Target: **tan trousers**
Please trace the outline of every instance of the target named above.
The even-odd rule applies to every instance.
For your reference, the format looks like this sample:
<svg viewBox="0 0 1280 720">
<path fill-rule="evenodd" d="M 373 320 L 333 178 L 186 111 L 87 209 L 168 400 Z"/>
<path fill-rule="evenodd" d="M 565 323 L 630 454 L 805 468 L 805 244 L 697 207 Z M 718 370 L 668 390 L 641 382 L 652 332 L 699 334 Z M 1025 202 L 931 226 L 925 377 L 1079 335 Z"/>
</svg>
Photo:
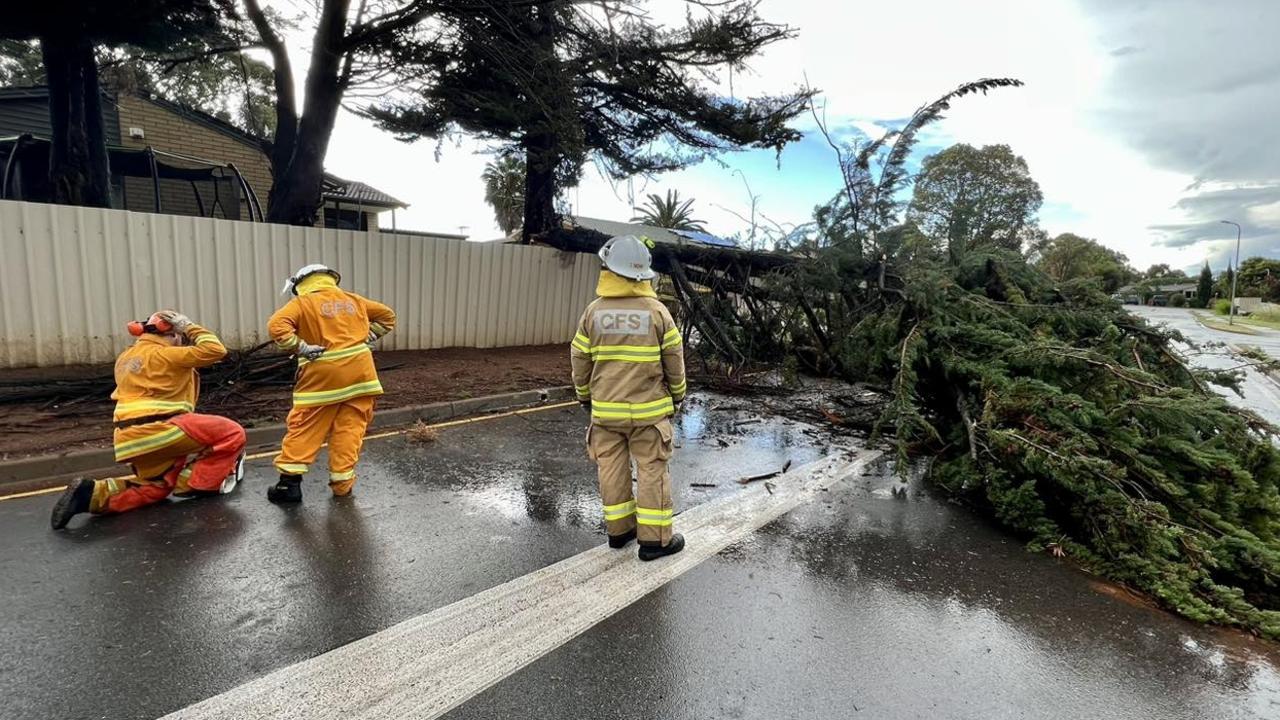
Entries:
<svg viewBox="0 0 1280 720">
<path fill-rule="evenodd" d="M 356 481 L 355 468 L 359 458 L 367 427 L 372 418 L 376 397 L 364 396 L 328 405 L 293 407 L 287 418 L 287 428 L 280 452 L 274 459 L 275 468 L 282 474 L 301 475 L 306 473 L 327 440 L 329 450 L 329 486 L 335 496 L 349 495 Z"/>
<path fill-rule="evenodd" d="M 672 455 L 673 444 L 672 427 L 668 418 L 652 426 L 631 428 L 611 427 L 595 424 L 590 427 L 588 435 L 588 456 L 596 462 L 607 533 L 612 536 L 622 535 L 634 529 L 641 545 L 667 545 L 672 535 L 673 507 L 668 463 Z M 636 466 L 636 494 L 632 492 L 632 460 Z"/>
</svg>

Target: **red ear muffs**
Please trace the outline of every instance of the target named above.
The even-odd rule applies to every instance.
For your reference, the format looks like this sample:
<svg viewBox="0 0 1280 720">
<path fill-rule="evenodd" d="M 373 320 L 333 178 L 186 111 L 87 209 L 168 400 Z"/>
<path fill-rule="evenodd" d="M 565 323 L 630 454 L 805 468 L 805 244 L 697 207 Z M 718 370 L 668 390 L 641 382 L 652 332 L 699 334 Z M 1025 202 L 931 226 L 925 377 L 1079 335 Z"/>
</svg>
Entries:
<svg viewBox="0 0 1280 720">
<path fill-rule="evenodd" d="M 152 323 L 143 321 L 130 321 L 126 326 L 130 336 L 138 337 L 146 333 L 155 334 L 167 334 L 173 330 L 172 326 L 166 321 L 157 318 L 156 322 Z"/>
</svg>

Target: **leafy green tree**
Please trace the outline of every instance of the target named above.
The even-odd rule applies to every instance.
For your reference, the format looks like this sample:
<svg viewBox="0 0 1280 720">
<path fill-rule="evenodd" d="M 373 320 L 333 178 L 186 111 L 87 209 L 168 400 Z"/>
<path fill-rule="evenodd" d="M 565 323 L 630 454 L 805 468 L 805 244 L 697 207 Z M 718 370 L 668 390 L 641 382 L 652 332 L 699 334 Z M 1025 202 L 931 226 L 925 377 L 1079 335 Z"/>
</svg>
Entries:
<svg viewBox="0 0 1280 720">
<path fill-rule="evenodd" d="M 1214 289 L 1214 276 L 1206 260 L 1198 276 L 1195 303 L 1195 307 L 1200 308 L 1207 308 L 1212 298 Z"/>
<path fill-rule="evenodd" d="M 667 191 L 665 198 L 657 194 L 648 194 L 646 203 L 638 209 L 638 214 L 632 218 L 632 222 L 638 222 L 657 227 L 705 232 L 705 228 L 702 221 L 693 218 L 692 204 L 694 199 L 681 199 L 677 190 L 672 189 Z"/>
<path fill-rule="evenodd" d="M 1188 277 L 1184 271 L 1180 270 L 1171 269 L 1169 265 L 1161 263 L 1150 266 L 1146 272 L 1142 273 L 1142 277 L 1147 280 L 1174 282 L 1186 281 Z"/>
<path fill-rule="evenodd" d="M 451 0 L 362 0 L 353 7 L 352 0 L 317 0 L 312 4 L 314 27 L 301 106 L 295 86 L 292 57 L 284 39 L 285 23 L 262 6 L 261 0 L 240 0 L 253 42 L 267 50 L 271 57 L 275 133 L 270 148 L 272 171 L 268 216 L 270 222 L 315 226 L 321 205 L 324 161 L 339 111 L 349 90 L 389 81 L 393 74 L 385 60 L 394 33 L 424 21 L 441 4 L 451 4 Z"/>
<path fill-rule="evenodd" d="M 1280 260 L 1260 257 L 1250 257 L 1240 262 L 1237 295 L 1243 297 L 1262 297 L 1265 293 L 1270 279 L 1275 278 L 1280 279 Z"/>
<path fill-rule="evenodd" d="M 101 91 L 97 58 L 99 50 L 129 46 L 161 52 L 221 35 L 231 9 L 230 0 L 122 0 L 118 2 L 84 2 L 80 0 L 48 0 L 6 4 L 0 22 L 0 39 L 22 41 L 38 40 L 45 80 L 48 87 L 51 134 L 50 177 L 55 203 L 110 207 L 109 171 L 101 106 Z"/>
<path fill-rule="evenodd" d="M 681 168 L 714 154 L 747 147 L 779 150 L 802 135 L 787 122 L 806 110 L 812 92 L 804 90 L 773 97 L 743 99 L 717 95 L 703 80 L 716 70 L 738 70 L 764 47 L 793 36 L 791 29 L 762 20 L 750 0 L 698 4 L 683 26 L 657 27 L 646 14 L 646 0 L 555 0 L 546 2 L 470 3 L 459 11 L 440 10 L 427 25 L 402 35 L 393 60 L 410 79 L 410 94 L 393 97 L 367 112 L 382 126 L 404 139 L 439 138 L 461 130 L 520 150 L 526 160 L 524 238 L 556 228 L 555 198 L 562 189 L 575 185 L 588 158 L 614 179 Z"/>
<path fill-rule="evenodd" d="M 45 76 L 39 43 L 32 40 L 0 39 L 0 86 L 29 86 L 45 84 Z"/>
<path fill-rule="evenodd" d="M 1111 293 L 1132 280 L 1135 274 L 1128 264 L 1124 255 L 1101 245 L 1093 240 L 1065 232 L 1054 238 L 1040 250 L 1035 265 L 1049 277 L 1059 282 L 1085 278 L 1096 278 L 1104 291 Z"/>
<path fill-rule="evenodd" d="M 1229 264 L 1225 271 L 1218 276 L 1217 282 L 1215 288 L 1215 293 L 1222 298 L 1230 298 L 1233 289 L 1234 271 L 1230 264 Z"/>
<path fill-rule="evenodd" d="M 979 247 L 1000 247 L 1013 250 L 1021 249 L 1024 231 L 1035 226 L 1037 213 L 1042 203 L 1042 193 L 1023 158 L 1017 155 L 1006 145 L 991 145 L 978 148 L 965 144 L 957 144 L 924 160 L 906 217 L 955 258 Z"/>
<path fill-rule="evenodd" d="M 486 164 L 482 177 L 485 187 L 485 200 L 494 210 L 496 222 L 505 234 L 509 234 L 520 227 L 523 216 L 525 177 L 525 164 L 523 158 L 513 154 L 506 154 Z"/>
</svg>

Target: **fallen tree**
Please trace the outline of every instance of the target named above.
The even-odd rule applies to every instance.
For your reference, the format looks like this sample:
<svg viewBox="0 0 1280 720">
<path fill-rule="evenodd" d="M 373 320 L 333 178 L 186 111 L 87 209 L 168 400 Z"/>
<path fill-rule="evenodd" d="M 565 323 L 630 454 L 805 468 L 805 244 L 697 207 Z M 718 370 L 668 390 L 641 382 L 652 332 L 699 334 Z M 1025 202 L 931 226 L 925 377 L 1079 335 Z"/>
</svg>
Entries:
<svg viewBox="0 0 1280 720">
<path fill-rule="evenodd" d="M 885 405 L 875 432 L 897 446 L 900 469 L 924 460 L 935 483 L 1028 539 L 1030 548 L 1048 550 L 1146 592 L 1188 618 L 1246 628 L 1269 638 L 1280 638 L 1280 454 L 1273 443 L 1276 430 L 1253 414 L 1225 402 L 1210 386 L 1238 387 L 1238 371 L 1194 368 L 1179 351 L 1183 338 L 1131 315 L 1088 282 L 1057 285 L 1013 251 L 979 247 L 957 254 L 898 224 L 900 190 L 911 180 L 904 166 L 919 128 L 937 119 L 958 96 L 1020 84 L 1002 79 L 974 82 L 919 110 L 901 131 L 859 147 L 836 146 L 846 185 L 803 232 L 790 235 L 775 257 L 759 261 L 746 253 L 659 247 L 654 260 L 673 280 L 699 350 L 731 365 L 799 363 L 810 370 L 885 389 Z M 565 249 L 587 250 L 595 238 L 554 234 L 544 240 Z"/>
</svg>

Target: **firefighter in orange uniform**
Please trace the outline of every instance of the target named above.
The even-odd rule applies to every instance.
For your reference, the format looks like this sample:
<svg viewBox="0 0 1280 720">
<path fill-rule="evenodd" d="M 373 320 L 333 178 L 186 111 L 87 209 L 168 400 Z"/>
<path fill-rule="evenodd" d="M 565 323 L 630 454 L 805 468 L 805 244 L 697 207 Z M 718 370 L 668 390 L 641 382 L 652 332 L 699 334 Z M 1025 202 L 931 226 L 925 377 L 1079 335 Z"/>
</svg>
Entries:
<svg viewBox="0 0 1280 720">
<path fill-rule="evenodd" d="M 687 394 L 681 335 L 668 309 L 658 300 L 650 281 L 654 277 L 648 243 L 631 235 L 609 240 L 598 253 L 604 263 L 597 289 L 598 298 L 586 308 L 571 346 L 572 377 L 579 401 L 592 412 L 588 438 L 588 456 L 596 462 L 609 545 L 616 549 L 625 547 L 633 538 L 639 540 L 639 559 L 646 561 L 681 552 L 685 539 L 673 531 L 674 512 L 668 464 L 673 452 L 673 428 L 670 420 Z M 636 493 L 632 492 L 632 461 L 636 467 Z"/>
<path fill-rule="evenodd" d="M 119 356 L 115 364 L 114 459 L 130 465 L 135 477 L 124 479 L 94 480 L 82 479 L 70 484 L 56 503 L 50 520 L 54 529 L 64 528 L 75 513 L 121 513 L 160 501 L 172 494 L 178 496 L 226 494 L 234 490 L 243 475 L 245 432 L 239 424 L 224 417 L 194 413 L 199 393 L 198 369 L 220 361 L 228 352 L 215 334 L 174 311 L 159 311 L 144 322 L 130 322 L 129 331 L 139 339 Z"/>
<path fill-rule="evenodd" d="M 267 330 L 278 347 L 299 356 L 292 409 L 287 418 L 287 432 L 274 464 L 280 474 L 278 484 L 268 489 L 268 499 L 274 503 L 301 502 L 301 480 L 327 439 L 329 446 L 329 486 L 335 498 L 350 495 L 356 480 L 355 470 L 368 423 L 372 420 L 375 398 L 383 392 L 370 351 L 373 343 L 394 328 L 395 314 L 388 306 L 339 289 L 340 274 L 324 265 L 314 264 L 305 266 L 287 280 L 282 293 L 296 296 L 270 318 Z"/>
</svg>

